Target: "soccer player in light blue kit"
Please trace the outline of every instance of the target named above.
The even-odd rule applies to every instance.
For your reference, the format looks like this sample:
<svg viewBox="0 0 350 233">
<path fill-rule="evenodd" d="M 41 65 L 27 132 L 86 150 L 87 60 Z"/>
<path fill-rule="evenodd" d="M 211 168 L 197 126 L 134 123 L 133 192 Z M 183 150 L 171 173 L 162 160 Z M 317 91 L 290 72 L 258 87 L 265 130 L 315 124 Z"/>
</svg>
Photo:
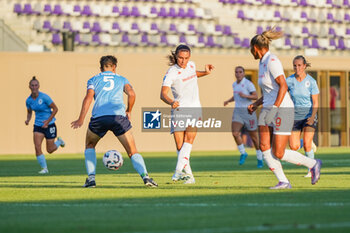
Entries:
<svg viewBox="0 0 350 233">
<path fill-rule="evenodd" d="M 51 154 L 58 149 L 59 146 L 64 147 L 65 145 L 64 141 L 60 137 L 55 141 L 57 134 L 57 129 L 55 123 L 55 116 L 58 112 L 58 108 L 51 98 L 46 94 L 39 91 L 40 85 L 38 80 L 34 76 L 29 83 L 29 87 L 31 91 L 31 95 L 27 98 L 26 102 L 27 112 L 27 118 L 24 124 L 28 125 L 32 117 L 33 110 L 35 113 L 35 119 L 33 133 L 34 142 L 36 157 L 38 162 L 41 167 L 41 171 L 39 171 L 39 174 L 45 174 L 49 173 L 45 157 L 42 151 L 42 143 L 44 138 L 46 138 L 46 144 L 47 152 Z"/>
<path fill-rule="evenodd" d="M 310 63 L 307 62 L 304 56 L 298 55 L 293 60 L 293 67 L 295 74 L 289 76 L 286 80 L 288 87 L 289 92 L 294 103 L 295 109 L 295 116 L 293 128 L 291 136 L 289 140 L 290 148 L 293 150 L 298 150 L 300 146 L 304 146 L 305 153 L 309 158 L 314 158 L 315 147 L 313 143 L 313 139 L 315 131 L 317 124 L 317 118 L 318 102 L 319 90 L 317 85 L 316 80 L 306 73 L 306 68 L 310 67 Z M 304 135 L 303 144 L 305 145 L 300 145 L 300 138 L 303 131 Z M 311 177 L 310 169 L 305 177 Z"/>
<path fill-rule="evenodd" d="M 87 81 L 87 92 L 83 102 L 79 118 L 71 123 L 72 128 L 75 129 L 82 126 L 89 107 L 94 98 L 95 102 L 92 112 L 92 117 L 90 121 L 86 136 L 85 161 L 88 177 L 83 187 L 96 187 L 95 179 L 96 171 L 96 155 L 95 148 L 100 139 L 110 130 L 114 133 L 125 149 L 132 162 L 134 168 L 142 178 L 146 186 L 157 187 L 157 183 L 149 176 L 142 156 L 138 153 L 131 130 L 131 122 L 130 124 L 131 113 L 135 100 L 135 93 L 131 85 L 127 79 L 117 74 L 116 75 L 117 59 L 113 56 L 103 56 L 100 60 L 100 68 L 101 72 Z M 128 97 L 128 105 L 126 110 L 123 99 L 123 91 Z"/>
</svg>

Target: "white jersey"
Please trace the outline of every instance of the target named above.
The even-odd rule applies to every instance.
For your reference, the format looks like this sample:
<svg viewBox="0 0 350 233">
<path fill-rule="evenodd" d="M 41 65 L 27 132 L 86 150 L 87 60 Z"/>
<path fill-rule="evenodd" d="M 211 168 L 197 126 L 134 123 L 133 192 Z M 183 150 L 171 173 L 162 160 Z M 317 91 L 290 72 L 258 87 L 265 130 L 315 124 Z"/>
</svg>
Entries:
<svg viewBox="0 0 350 233">
<path fill-rule="evenodd" d="M 245 108 L 249 106 L 252 102 L 250 99 L 244 98 L 239 95 L 240 91 L 241 92 L 246 95 L 250 95 L 252 92 L 256 92 L 256 89 L 253 83 L 244 77 L 239 84 L 237 81 L 232 84 L 233 90 L 233 94 L 236 108 Z"/>
<path fill-rule="evenodd" d="M 279 59 L 273 54 L 268 51 L 261 60 L 259 64 L 259 76 L 258 83 L 262 90 L 263 94 L 263 107 L 271 107 L 275 103 L 279 90 L 279 86 L 274 79 L 281 75 L 285 77 L 282 65 Z M 292 100 L 288 92 L 287 92 L 280 106 L 281 107 L 294 107 Z"/>
<path fill-rule="evenodd" d="M 162 86 L 166 86 L 171 87 L 172 93 L 175 99 L 175 100 L 179 102 L 179 107 L 201 107 L 199 96 L 199 93 L 197 80 L 198 78 L 196 74 L 196 67 L 194 62 L 189 61 L 185 70 L 176 64 L 170 67 L 165 76 L 163 80 Z"/>
</svg>

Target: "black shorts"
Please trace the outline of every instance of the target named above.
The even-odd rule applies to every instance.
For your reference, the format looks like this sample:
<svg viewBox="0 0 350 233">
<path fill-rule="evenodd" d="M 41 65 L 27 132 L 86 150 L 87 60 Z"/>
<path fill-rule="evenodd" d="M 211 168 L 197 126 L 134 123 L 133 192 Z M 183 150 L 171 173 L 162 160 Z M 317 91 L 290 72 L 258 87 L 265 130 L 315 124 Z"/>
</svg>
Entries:
<svg viewBox="0 0 350 233">
<path fill-rule="evenodd" d="M 126 116 L 116 115 L 111 115 L 107 116 L 103 116 L 95 118 L 91 118 L 89 125 L 89 129 L 100 137 L 102 138 L 109 130 L 113 132 L 115 136 L 119 136 L 122 135 L 132 128 L 131 124 L 127 117 Z"/>
<path fill-rule="evenodd" d="M 57 137 L 57 129 L 55 123 L 48 125 L 48 127 L 47 128 L 43 128 L 40 126 L 38 126 L 34 125 L 33 133 L 34 132 L 38 132 L 44 134 L 45 138 L 48 139 L 53 139 Z"/>
<path fill-rule="evenodd" d="M 300 131 L 304 128 L 307 127 L 311 127 L 315 129 L 316 129 L 318 121 L 317 116 L 316 116 L 314 120 L 314 123 L 311 125 L 307 124 L 307 118 L 302 120 L 295 120 L 294 123 L 292 131 Z"/>
</svg>

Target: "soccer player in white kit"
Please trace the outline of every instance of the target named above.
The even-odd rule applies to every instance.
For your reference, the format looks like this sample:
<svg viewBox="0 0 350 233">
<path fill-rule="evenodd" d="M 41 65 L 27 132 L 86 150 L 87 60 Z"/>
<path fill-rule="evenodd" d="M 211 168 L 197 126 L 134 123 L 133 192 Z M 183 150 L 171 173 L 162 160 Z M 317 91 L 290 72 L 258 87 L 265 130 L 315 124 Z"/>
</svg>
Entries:
<svg viewBox="0 0 350 233">
<path fill-rule="evenodd" d="M 179 45 L 174 52 L 173 52 L 168 56 L 170 68 L 168 70 L 163 80 L 160 99 L 172 107 L 172 121 L 176 122 L 176 120 L 181 119 L 181 115 L 190 115 L 197 120 L 201 120 L 201 108 L 197 80 L 200 77 L 210 74 L 214 67 L 213 65 L 209 64 L 205 65 L 205 71 L 197 71 L 194 62 L 190 61 L 191 51 L 187 45 Z M 178 155 L 177 165 L 172 180 L 175 182 L 181 180 L 185 180 L 185 184 L 194 184 L 195 180 L 190 165 L 190 155 L 193 143 L 197 133 L 197 129 L 194 127 L 174 127 L 172 123 L 171 133 L 173 133 Z M 170 89 L 172 90 L 173 98 L 168 95 Z"/>
<path fill-rule="evenodd" d="M 282 37 L 284 33 L 273 28 L 255 36 L 251 39 L 250 46 L 251 52 L 255 59 L 259 59 L 259 78 L 258 82 L 264 95 L 252 104 L 248 106 L 248 111 L 252 113 L 256 110 L 259 105 L 263 105 L 258 121 L 260 141 L 260 148 L 263 154 L 266 163 L 270 169 L 278 179 L 278 184 L 270 189 L 287 189 L 291 188 L 291 184 L 284 174 L 280 160 L 289 162 L 298 165 L 302 165 L 310 168 L 312 176 L 310 181 L 314 185 L 319 180 L 322 161 L 309 158 L 296 151 L 290 150 L 286 150 L 286 146 L 293 127 L 294 119 L 294 104 L 288 92 L 288 88 L 285 77 L 282 65 L 279 59 L 275 55 L 270 53 L 269 49 L 269 45 L 271 41 Z"/>
<path fill-rule="evenodd" d="M 245 69 L 241 66 L 237 66 L 235 69 L 235 76 L 237 81 L 233 83 L 233 96 L 229 99 L 223 102 L 225 107 L 231 102 L 235 102 L 235 107 L 232 118 L 232 125 L 231 123 L 232 134 L 234 138 L 241 155 L 239 161 L 239 165 L 243 165 L 248 155 L 245 149 L 241 135 L 241 130 L 244 125 L 248 131 L 251 138 L 256 149 L 257 163 L 258 169 L 263 167 L 262 153 L 259 147 L 257 127 L 257 118 L 255 112 L 251 114 L 248 113 L 247 108 L 252 102 L 252 100 L 256 100 L 258 98 L 254 84 L 252 82 L 245 78 Z"/>
</svg>

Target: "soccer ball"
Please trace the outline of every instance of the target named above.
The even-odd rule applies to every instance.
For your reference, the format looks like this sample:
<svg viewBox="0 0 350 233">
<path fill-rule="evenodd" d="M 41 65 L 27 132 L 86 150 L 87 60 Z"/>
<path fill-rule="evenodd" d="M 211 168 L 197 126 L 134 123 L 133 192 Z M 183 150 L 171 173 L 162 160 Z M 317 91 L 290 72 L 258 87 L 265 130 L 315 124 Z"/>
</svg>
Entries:
<svg viewBox="0 0 350 233">
<path fill-rule="evenodd" d="M 106 152 L 103 157 L 103 163 L 106 168 L 110 170 L 118 170 L 121 166 L 122 168 L 123 162 L 123 158 L 121 154 L 121 153 L 116 150 L 110 150 Z"/>
</svg>

